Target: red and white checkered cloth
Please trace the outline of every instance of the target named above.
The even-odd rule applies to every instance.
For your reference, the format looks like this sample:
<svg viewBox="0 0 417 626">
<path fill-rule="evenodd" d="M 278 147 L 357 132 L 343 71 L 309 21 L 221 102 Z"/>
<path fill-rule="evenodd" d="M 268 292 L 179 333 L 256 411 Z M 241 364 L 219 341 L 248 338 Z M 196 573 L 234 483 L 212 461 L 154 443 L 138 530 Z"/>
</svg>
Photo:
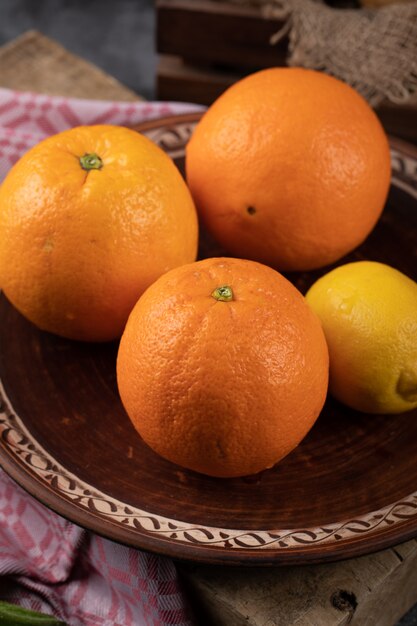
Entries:
<svg viewBox="0 0 417 626">
<path fill-rule="evenodd" d="M 191 619 L 181 591 L 175 566 L 171 560 L 128 548 L 99 537 L 72 524 L 49 510 L 21 489 L 0 468 L 0 599 L 39 611 L 55 615 L 71 626 L 191 626 Z M 118 103 L 72 99 L 0 89 L 0 180 L 2 180 L 13 163 L 29 148 L 46 136 L 80 124 L 114 124 L 133 125 L 145 120 L 202 109 L 194 105 L 178 103 Z"/>
</svg>

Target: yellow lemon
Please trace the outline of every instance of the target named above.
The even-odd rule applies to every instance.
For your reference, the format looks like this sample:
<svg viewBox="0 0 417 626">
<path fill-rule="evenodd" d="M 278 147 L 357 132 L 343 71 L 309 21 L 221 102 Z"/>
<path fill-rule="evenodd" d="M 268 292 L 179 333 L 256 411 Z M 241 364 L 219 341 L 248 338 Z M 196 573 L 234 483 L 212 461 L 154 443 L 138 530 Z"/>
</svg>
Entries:
<svg viewBox="0 0 417 626">
<path fill-rule="evenodd" d="M 387 265 L 376 262 L 362 261 L 343 265 L 331 271 L 315 282 L 306 295 L 307 302 L 318 315 L 321 320 L 328 344 L 330 359 L 330 377 L 329 390 L 338 400 L 359 411 L 374 413 L 400 413 L 417 407 L 417 283 L 399 271 Z"/>
</svg>

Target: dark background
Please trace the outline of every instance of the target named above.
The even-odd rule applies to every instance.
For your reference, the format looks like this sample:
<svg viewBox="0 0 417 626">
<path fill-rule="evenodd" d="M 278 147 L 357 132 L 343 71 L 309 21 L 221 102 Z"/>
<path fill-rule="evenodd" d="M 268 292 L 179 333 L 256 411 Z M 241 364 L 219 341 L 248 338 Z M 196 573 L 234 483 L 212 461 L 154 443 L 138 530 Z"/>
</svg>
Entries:
<svg viewBox="0 0 417 626">
<path fill-rule="evenodd" d="M 155 98 L 155 79 L 157 60 L 155 49 L 155 17 L 154 0 L 0 0 L 0 46 L 28 30 L 35 29 L 56 40 L 72 52 L 92 62 L 147 99 Z M 397 626 L 417 626 L 417 606 L 408 615 L 399 622 Z"/>
<path fill-rule="evenodd" d="M 155 48 L 155 13 L 153 0 L 0 0 L 0 45 L 31 29 L 35 29 L 56 40 L 73 53 L 77 54 L 92 62 L 114 76 L 127 86 L 148 99 L 153 99 L 155 91 L 156 57 Z"/>
</svg>

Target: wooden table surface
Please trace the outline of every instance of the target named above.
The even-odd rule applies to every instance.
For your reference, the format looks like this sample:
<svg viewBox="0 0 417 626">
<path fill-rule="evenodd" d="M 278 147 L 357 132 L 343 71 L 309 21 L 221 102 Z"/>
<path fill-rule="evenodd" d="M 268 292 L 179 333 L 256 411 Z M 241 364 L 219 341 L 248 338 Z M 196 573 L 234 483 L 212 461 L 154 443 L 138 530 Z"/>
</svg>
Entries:
<svg viewBox="0 0 417 626">
<path fill-rule="evenodd" d="M 399 546 L 371 555 L 336 563 L 300 567 L 252 568 L 221 567 L 179 563 L 178 568 L 195 607 L 198 624 L 202 626 L 350 626 L 392 626 L 417 600 L 417 541 L 413 540 Z M 139 100 L 139 96 L 99 69 L 67 51 L 55 42 L 32 31 L 0 49 L 0 86 L 61 95 L 104 99 Z"/>
</svg>

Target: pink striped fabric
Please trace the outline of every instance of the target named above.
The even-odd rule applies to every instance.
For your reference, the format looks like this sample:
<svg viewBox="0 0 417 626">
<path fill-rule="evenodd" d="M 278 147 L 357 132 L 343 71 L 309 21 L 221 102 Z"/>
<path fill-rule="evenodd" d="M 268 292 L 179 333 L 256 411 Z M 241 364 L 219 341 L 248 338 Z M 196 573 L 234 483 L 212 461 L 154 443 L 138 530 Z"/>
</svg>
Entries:
<svg viewBox="0 0 417 626">
<path fill-rule="evenodd" d="M 191 626 L 192 622 L 180 586 L 173 561 L 122 546 L 88 532 L 63 519 L 33 499 L 0 470 L 0 599 L 57 616 L 71 626 Z M 191 104 L 155 102 L 123 103 L 71 99 L 0 89 L 0 180 L 4 178 L 12 164 L 29 148 L 46 136 L 77 125 L 102 123 L 132 125 L 142 121 L 179 113 L 197 110 L 201 108 Z"/>
<path fill-rule="evenodd" d="M 18 92 L 0 88 L 0 180 L 4 177 L 11 165 L 29 148 L 47 136 L 78 125 L 107 124 L 135 125 L 143 121 L 190 111 L 201 110 L 199 106 L 186 103 L 156 102 L 119 102 L 93 101 L 50 96 L 26 92 Z"/>
</svg>

